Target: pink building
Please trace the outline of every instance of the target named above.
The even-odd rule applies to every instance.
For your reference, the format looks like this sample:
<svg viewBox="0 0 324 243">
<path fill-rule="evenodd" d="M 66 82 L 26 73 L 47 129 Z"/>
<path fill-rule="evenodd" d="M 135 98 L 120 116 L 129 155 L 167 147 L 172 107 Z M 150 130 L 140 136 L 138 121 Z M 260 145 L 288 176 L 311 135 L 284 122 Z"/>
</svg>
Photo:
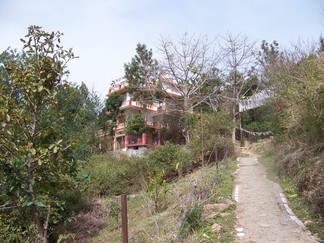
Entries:
<svg viewBox="0 0 324 243">
<path fill-rule="evenodd" d="M 113 81 L 111 86 L 108 91 L 108 95 L 114 92 L 117 92 L 123 96 L 124 100 L 120 108 L 120 114 L 117 120 L 116 128 L 114 134 L 113 151 L 121 151 L 129 156 L 136 155 L 140 155 L 148 148 L 156 146 L 161 144 L 161 128 L 160 119 L 162 114 L 166 109 L 166 100 L 153 100 L 144 104 L 134 100 L 133 96 L 127 91 L 128 82 L 124 77 Z M 127 121 L 132 118 L 134 114 L 138 113 L 140 111 L 144 117 L 145 125 L 148 131 L 138 136 L 130 135 L 126 132 Z M 163 80 L 162 84 L 164 92 L 170 96 L 181 96 L 172 86 L 172 83 Z"/>
</svg>

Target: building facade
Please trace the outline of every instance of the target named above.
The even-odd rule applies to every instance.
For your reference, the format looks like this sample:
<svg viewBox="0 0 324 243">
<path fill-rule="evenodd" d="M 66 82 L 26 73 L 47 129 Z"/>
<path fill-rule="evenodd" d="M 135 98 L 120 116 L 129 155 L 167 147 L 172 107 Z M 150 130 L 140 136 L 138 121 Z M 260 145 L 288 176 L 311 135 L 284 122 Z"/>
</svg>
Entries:
<svg viewBox="0 0 324 243">
<path fill-rule="evenodd" d="M 135 100 L 131 94 L 129 93 L 127 88 L 129 84 L 125 78 L 121 78 L 113 81 L 108 91 L 108 95 L 117 92 L 123 97 L 123 102 L 119 109 L 120 111 L 114 131 L 113 151 L 122 153 L 128 156 L 141 156 L 148 148 L 160 145 L 161 143 L 161 128 L 160 119 L 162 114 L 166 109 L 166 99 L 161 100 L 153 99 L 145 104 Z M 138 135 L 127 134 L 127 123 L 137 114 L 141 114 L 144 119 L 144 126 L 146 127 L 146 131 Z M 165 87 L 164 92 L 174 96 L 174 95 L 179 96 L 180 94 L 164 81 L 163 87 Z"/>
</svg>

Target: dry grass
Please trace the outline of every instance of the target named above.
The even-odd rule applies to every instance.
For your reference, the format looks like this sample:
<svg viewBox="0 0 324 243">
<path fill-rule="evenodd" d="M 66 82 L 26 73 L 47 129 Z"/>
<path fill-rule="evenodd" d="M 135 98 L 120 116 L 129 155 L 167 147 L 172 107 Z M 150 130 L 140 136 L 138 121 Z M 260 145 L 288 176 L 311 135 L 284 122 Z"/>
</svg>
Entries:
<svg viewBox="0 0 324 243">
<path fill-rule="evenodd" d="M 79 213 L 76 217 L 76 221 L 63 225 L 56 229 L 55 234 L 58 235 L 65 235 L 68 242 L 73 242 L 84 243 L 88 242 L 102 229 L 107 226 L 107 218 L 109 211 L 104 205 L 104 200 L 100 198 L 93 198 L 90 202 L 86 209 Z"/>
<path fill-rule="evenodd" d="M 143 191 L 134 198 L 128 200 L 129 242 L 174 242 L 181 239 L 181 242 L 213 242 L 218 236 L 210 232 L 210 227 L 213 222 L 200 222 L 199 229 L 190 231 L 186 236 L 180 234 L 181 225 L 185 219 L 185 212 L 194 207 L 208 203 L 218 202 L 222 198 L 231 198 L 232 190 L 232 185 L 228 182 L 222 184 L 223 179 L 231 178 L 230 171 L 223 167 L 217 175 L 216 166 L 208 166 L 195 171 L 195 172 L 186 176 L 171 184 L 167 184 L 167 195 L 166 199 L 168 207 L 161 212 L 155 212 L 153 204 L 147 193 Z M 96 237 L 92 239 L 92 242 L 121 242 L 121 228 L 114 219 L 109 217 L 108 220 L 108 226 L 101 231 Z M 221 184 L 229 188 L 225 189 L 220 189 Z M 234 161 L 231 164 L 233 168 L 237 165 Z M 228 228 L 226 225 L 224 228 Z"/>
</svg>

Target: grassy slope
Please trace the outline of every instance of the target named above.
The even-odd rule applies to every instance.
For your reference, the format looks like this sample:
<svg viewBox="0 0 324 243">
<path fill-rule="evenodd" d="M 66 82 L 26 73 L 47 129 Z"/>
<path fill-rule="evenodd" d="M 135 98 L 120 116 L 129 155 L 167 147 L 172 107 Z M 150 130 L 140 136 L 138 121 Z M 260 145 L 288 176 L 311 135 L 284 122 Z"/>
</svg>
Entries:
<svg viewBox="0 0 324 243">
<path fill-rule="evenodd" d="M 178 235 L 183 215 L 185 208 L 197 209 L 201 209 L 202 205 L 208 203 L 216 203 L 223 199 L 231 199 L 234 185 L 234 179 L 232 175 L 236 168 L 236 160 L 231 160 L 227 170 L 225 164 L 220 164 L 218 172 L 215 165 L 204 167 L 180 179 L 174 183 L 167 184 L 163 187 L 167 192 L 164 199 L 167 205 L 165 209 L 158 213 L 154 213 L 152 202 L 147 192 L 143 191 L 138 194 L 135 198 L 128 201 L 129 236 L 130 242 L 173 242 Z M 183 242 L 235 242 L 232 233 L 234 230 L 235 218 L 234 211 L 236 206 L 231 206 L 225 213 L 215 218 L 204 221 L 199 217 L 199 213 L 192 219 L 196 223 L 193 228 L 180 236 Z M 92 242 L 122 242 L 121 233 L 120 222 L 117 222 L 116 218 L 108 217 L 108 226 L 101 231 L 98 236 L 93 239 Z M 215 222 L 222 226 L 222 230 L 217 234 L 211 232 L 211 227 Z M 193 189 L 193 184 L 196 184 L 196 198 L 190 203 L 188 203 L 190 193 Z"/>
</svg>

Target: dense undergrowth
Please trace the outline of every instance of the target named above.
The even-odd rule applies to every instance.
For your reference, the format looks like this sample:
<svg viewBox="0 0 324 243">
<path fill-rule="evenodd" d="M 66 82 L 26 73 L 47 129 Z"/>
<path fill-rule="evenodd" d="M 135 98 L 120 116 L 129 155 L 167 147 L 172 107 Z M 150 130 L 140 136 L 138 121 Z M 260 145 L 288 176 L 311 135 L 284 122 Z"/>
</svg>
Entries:
<svg viewBox="0 0 324 243">
<path fill-rule="evenodd" d="M 235 208 L 234 204 L 217 216 L 209 219 L 204 219 L 202 216 L 203 204 L 219 203 L 231 199 L 232 195 L 234 179 L 232 173 L 236 168 L 236 163 L 234 159 L 226 163 L 222 162 L 218 166 L 214 163 L 200 168 L 176 181 L 169 183 L 164 182 L 158 186 L 154 181 L 152 186 L 151 181 L 140 191 L 128 201 L 129 237 L 130 242 L 234 242 L 232 234 L 234 228 L 235 218 L 234 212 Z M 107 227 L 102 230 L 97 237 L 92 240 L 94 242 L 121 242 L 122 238 L 121 233 L 120 210 L 117 197 L 106 197 L 106 204 L 110 211 Z M 218 233 L 212 232 L 212 226 L 216 223 L 220 225 L 221 229 Z M 156 198 L 162 207 L 156 207 Z M 158 196 L 152 194 L 152 187 L 154 192 L 158 192 Z"/>
<path fill-rule="evenodd" d="M 98 198 L 104 208 L 108 209 L 109 216 L 107 225 L 93 242 L 121 242 L 120 219 L 120 208 L 117 196 L 123 193 L 132 195 L 129 205 L 130 238 L 132 242 L 161 242 L 174 241 L 195 242 L 202 238 L 206 242 L 213 242 L 217 241 L 226 242 L 232 238 L 231 234 L 234 226 L 234 205 L 227 210 L 222 217 L 217 217 L 206 221 L 202 219 L 202 206 L 207 203 L 216 203 L 232 197 L 233 179 L 232 173 L 236 167 L 236 162 L 225 157 L 224 161 L 207 160 L 212 157 L 207 153 L 204 165 L 199 154 L 189 147 L 167 143 L 163 146 L 159 146 L 142 158 L 133 157 L 129 158 L 125 157 L 118 158 L 105 154 L 92 156 L 90 160 L 84 167 L 82 173 L 87 173 L 91 175 L 87 190 L 82 198 Z M 85 223 L 82 216 L 78 216 L 76 222 L 68 225 L 60 234 L 75 240 L 84 240 L 77 235 L 87 235 L 89 241 L 103 225 L 101 223 L 106 219 L 99 219 L 88 227 L 100 226 L 92 232 L 87 233 L 76 232 L 78 221 Z M 221 224 L 222 230 L 218 233 L 211 233 L 211 227 L 214 223 Z M 82 205 L 84 209 L 82 214 L 91 214 L 91 206 L 86 203 Z M 218 153 L 219 157 L 222 151 L 220 148 Z M 230 154 L 231 150 L 225 153 Z"/>
<path fill-rule="evenodd" d="M 146 156 L 142 158 L 134 157 L 122 157 L 118 158 L 105 154 L 97 155 L 93 156 L 83 170 L 87 173 L 91 173 L 91 182 L 89 185 L 88 191 L 93 195 L 102 196 L 110 196 L 119 195 L 123 193 L 128 194 L 134 193 L 140 189 L 151 180 L 158 180 L 160 184 L 165 180 L 171 180 L 177 177 L 181 177 L 182 174 L 200 164 L 186 152 L 183 146 L 168 143 L 157 148 Z"/>
</svg>

